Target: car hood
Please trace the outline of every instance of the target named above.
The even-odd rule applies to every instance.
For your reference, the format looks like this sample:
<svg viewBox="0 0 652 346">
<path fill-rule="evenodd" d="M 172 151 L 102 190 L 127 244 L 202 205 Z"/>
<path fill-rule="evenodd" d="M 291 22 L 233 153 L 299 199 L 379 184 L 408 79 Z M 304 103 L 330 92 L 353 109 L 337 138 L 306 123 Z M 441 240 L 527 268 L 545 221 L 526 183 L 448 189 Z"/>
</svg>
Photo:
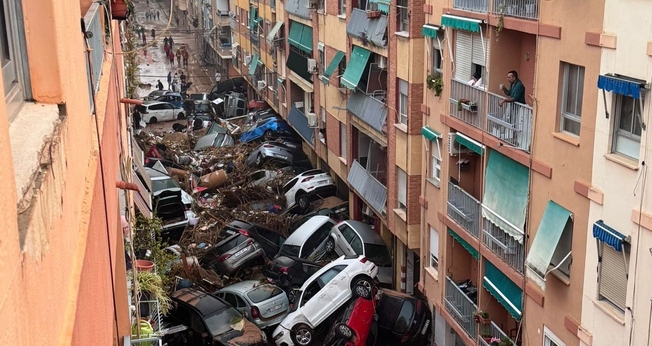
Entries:
<svg viewBox="0 0 652 346">
<path fill-rule="evenodd" d="M 238 323 L 232 326 L 232 330 L 218 336 L 214 337 L 214 340 L 224 345 L 241 346 L 262 345 L 266 345 L 266 337 L 262 331 L 257 326 L 245 319 Z"/>
</svg>

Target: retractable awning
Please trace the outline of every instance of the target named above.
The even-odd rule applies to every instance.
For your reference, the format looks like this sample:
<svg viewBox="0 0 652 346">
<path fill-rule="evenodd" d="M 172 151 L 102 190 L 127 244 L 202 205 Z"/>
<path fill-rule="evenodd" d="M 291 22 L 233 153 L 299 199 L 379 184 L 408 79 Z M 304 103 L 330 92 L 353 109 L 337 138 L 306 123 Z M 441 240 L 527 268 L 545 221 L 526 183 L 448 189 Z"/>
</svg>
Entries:
<svg viewBox="0 0 652 346">
<path fill-rule="evenodd" d="M 371 54 L 370 51 L 355 45 L 351 54 L 350 61 L 341 79 L 342 84 L 349 89 L 354 90 L 357 86 L 364 71 Z"/>
<path fill-rule="evenodd" d="M 640 99 L 640 89 L 645 87 L 646 83 L 645 81 L 627 77 L 608 74 L 604 75 L 600 75 L 597 84 L 598 88 L 607 91 L 622 95 L 629 96 L 635 99 Z"/>
<path fill-rule="evenodd" d="M 274 43 L 274 39 L 279 31 L 283 24 L 283 21 L 277 21 L 277 22 L 274 26 L 270 31 L 266 37 L 266 41 L 270 44 Z"/>
<path fill-rule="evenodd" d="M 571 212 L 562 207 L 553 201 L 549 200 L 539 225 L 525 263 L 528 271 L 527 275 L 532 278 L 542 287 L 544 287 L 545 277 L 549 271 L 548 269 L 566 226 L 571 217 Z"/>
<path fill-rule="evenodd" d="M 480 32 L 480 28 L 479 24 L 481 24 L 483 20 L 445 14 L 442 15 L 441 24 L 442 26 L 449 27 L 455 29 L 468 31 L 473 32 Z"/>
<path fill-rule="evenodd" d="M 523 297 L 523 292 L 518 285 L 513 282 L 489 261 L 485 261 L 485 275 L 483 279 L 483 285 L 487 290 L 516 320 L 521 320 Z"/>
<path fill-rule="evenodd" d="M 254 54 L 250 63 L 249 70 L 249 75 L 254 75 L 259 61 L 259 57 L 258 53 L 254 53 Z"/>
<path fill-rule="evenodd" d="M 422 27 L 422 35 L 426 37 L 436 38 L 437 37 L 437 33 L 440 28 L 439 26 L 432 24 L 424 24 Z"/>
<path fill-rule="evenodd" d="M 291 22 L 290 27 L 288 38 L 288 43 L 293 46 L 309 54 L 312 54 L 312 28 L 297 22 Z"/>
<path fill-rule="evenodd" d="M 337 51 L 334 57 L 331 61 L 322 75 L 323 79 L 321 79 L 324 84 L 328 84 L 328 80 L 332 75 L 335 70 L 338 66 L 345 55 L 342 51 Z"/>
<path fill-rule="evenodd" d="M 378 10 L 386 14 L 388 14 L 390 9 L 390 0 L 370 0 L 371 3 L 376 3 L 377 5 Z"/>
<path fill-rule="evenodd" d="M 457 132 L 455 137 L 455 141 L 471 150 L 480 155 L 484 155 L 485 150 L 485 146 L 469 137 L 459 132 Z"/>
<path fill-rule="evenodd" d="M 593 237 L 601 241 L 613 248 L 618 252 L 622 252 L 623 242 L 629 242 L 629 236 L 625 236 L 611 227 L 607 225 L 601 220 L 598 221 L 593 224 Z"/>
<path fill-rule="evenodd" d="M 438 138 L 439 138 L 443 137 L 438 132 L 426 125 L 427 126 L 422 127 L 421 132 L 423 136 L 427 139 L 431 141 L 433 141 Z"/>
<path fill-rule="evenodd" d="M 449 233 L 457 242 L 461 244 L 463 248 L 467 250 L 476 260 L 479 260 L 480 258 L 479 252 L 472 245 L 467 242 L 452 230 L 452 229 L 448 228 Z"/>
<path fill-rule="evenodd" d="M 314 129 L 309 126 L 308 120 L 304 113 L 294 106 L 292 106 L 290 112 L 288 116 L 288 121 L 292 127 L 294 127 L 301 137 L 303 137 L 309 144 L 314 145 L 313 141 L 314 139 Z"/>
</svg>

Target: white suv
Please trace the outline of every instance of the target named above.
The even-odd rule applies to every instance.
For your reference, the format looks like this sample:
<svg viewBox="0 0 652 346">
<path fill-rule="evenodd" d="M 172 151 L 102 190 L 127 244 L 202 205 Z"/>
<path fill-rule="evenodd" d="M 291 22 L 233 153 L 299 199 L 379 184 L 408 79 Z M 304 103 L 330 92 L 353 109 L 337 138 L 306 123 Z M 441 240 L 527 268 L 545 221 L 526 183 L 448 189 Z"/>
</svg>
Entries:
<svg viewBox="0 0 652 346">
<path fill-rule="evenodd" d="M 316 328 L 333 313 L 353 297 L 362 297 L 371 300 L 373 292 L 373 281 L 378 271 L 376 265 L 363 256 L 355 257 L 347 257 L 343 256 L 325 266 L 307 280 L 296 294 L 290 299 L 293 303 L 292 310 L 274 331 L 272 335 L 277 346 L 306 346 L 311 344 L 314 340 Z"/>
<path fill-rule="evenodd" d="M 284 185 L 283 190 L 285 194 L 288 210 L 296 205 L 298 205 L 301 210 L 305 210 L 309 207 L 311 199 L 317 197 L 326 197 L 334 195 L 336 191 L 336 187 L 333 178 L 326 173 L 317 169 L 313 169 L 301 173 Z"/>
</svg>

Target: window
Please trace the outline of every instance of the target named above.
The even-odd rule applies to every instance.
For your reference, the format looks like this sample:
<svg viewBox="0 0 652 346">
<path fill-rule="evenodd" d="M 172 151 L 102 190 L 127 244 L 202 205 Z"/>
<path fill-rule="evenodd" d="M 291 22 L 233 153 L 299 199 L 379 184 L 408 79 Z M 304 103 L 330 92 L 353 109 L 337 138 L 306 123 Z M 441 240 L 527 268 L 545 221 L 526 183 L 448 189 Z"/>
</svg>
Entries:
<svg viewBox="0 0 652 346">
<path fill-rule="evenodd" d="M 323 287 L 327 284 L 333 279 L 342 271 L 347 268 L 346 267 L 345 265 L 337 265 L 339 266 L 335 266 L 322 274 L 317 281 L 321 283 L 321 287 Z"/>
<path fill-rule="evenodd" d="M 434 269 L 434 270 L 438 270 L 438 262 L 439 252 L 438 254 L 439 246 L 439 233 L 434 228 L 430 227 L 430 262 L 430 267 Z"/>
<path fill-rule="evenodd" d="M 626 300 L 628 277 L 628 271 L 630 251 L 629 244 L 623 242 L 622 253 L 605 243 L 599 240 L 598 245 L 599 267 L 598 281 L 599 289 L 599 300 L 607 302 L 618 309 L 624 312 L 626 307 Z"/>
<path fill-rule="evenodd" d="M 572 218 L 569 218 L 565 226 L 552 258 L 551 260 L 551 264 L 553 268 L 559 265 L 558 271 L 569 277 L 570 277 L 571 256 L 566 256 L 571 252 L 572 248 L 573 220 Z"/>
<path fill-rule="evenodd" d="M 399 79 L 399 123 L 406 125 L 408 124 L 408 84 L 406 81 Z"/>
<path fill-rule="evenodd" d="M 353 251 L 357 254 L 363 254 L 364 252 L 362 244 L 362 241 L 358 235 L 347 225 L 343 225 L 343 226 L 339 228 L 340 232 L 344 238 L 351 247 Z"/>
<path fill-rule="evenodd" d="M 486 84 L 486 70 L 485 72 L 486 57 L 489 53 L 488 37 L 484 36 L 484 42 L 479 34 L 456 30 L 455 33 L 455 79 L 465 83 L 469 84 L 474 74 L 480 74 L 480 80 L 472 84 L 478 88 L 483 89 Z"/>
<path fill-rule="evenodd" d="M 346 16 L 346 0 L 339 0 L 338 7 L 338 15 L 345 16 Z"/>
<path fill-rule="evenodd" d="M 544 331 L 543 346 L 565 346 L 565 343 L 563 342 L 553 333 L 545 326 L 544 327 Z"/>
<path fill-rule="evenodd" d="M 2 67 L 2 78 L 5 94 L 5 100 L 10 121 L 22 104 L 23 100 L 28 99 L 31 92 L 28 84 L 29 80 L 27 72 L 23 67 L 27 55 L 24 34 L 24 30 L 22 16 L 22 1 L 16 0 L 0 0 L 0 17 L 2 20 L 0 27 L 0 63 Z"/>
<path fill-rule="evenodd" d="M 443 30 L 437 30 L 437 37 L 432 38 L 432 56 L 431 54 L 432 60 L 432 72 L 442 72 L 443 66 L 443 57 L 441 44 L 442 38 L 439 37 L 442 36 L 443 38 Z"/>
<path fill-rule="evenodd" d="M 397 0 L 397 22 L 398 20 L 397 27 L 399 32 L 403 32 L 408 33 L 409 31 L 409 26 L 410 22 L 409 19 L 408 4 L 408 0 Z"/>
<path fill-rule="evenodd" d="M 342 123 L 340 123 L 340 157 L 344 159 L 345 161 L 347 158 L 347 129 L 346 124 Z"/>
<path fill-rule="evenodd" d="M 325 13 L 326 5 L 326 0 L 319 0 L 318 3 L 318 7 L 317 11 L 321 13 Z"/>
<path fill-rule="evenodd" d="M 641 130 L 641 125 L 639 120 L 643 113 L 642 105 L 643 99 L 638 100 L 628 96 L 620 95 L 614 95 L 615 99 L 614 124 L 614 141 L 612 151 L 627 156 L 634 159 L 638 159 L 640 150 Z"/>
<path fill-rule="evenodd" d="M 432 182 L 439 186 L 441 173 L 441 164 L 442 160 L 441 155 L 441 147 L 440 138 L 435 138 L 435 140 L 431 142 L 430 146 L 431 146 L 430 150 L 431 154 L 431 163 L 430 178 Z"/>
<path fill-rule="evenodd" d="M 579 136 L 580 132 L 581 114 L 584 78 L 584 67 L 562 62 L 563 80 L 561 100 L 561 119 L 560 130 L 574 135 Z"/>
<path fill-rule="evenodd" d="M 324 51 L 324 44 L 323 42 L 319 42 L 318 45 L 318 51 L 319 65 L 320 73 L 322 73 L 323 74 L 326 68 L 325 54 Z"/>
<path fill-rule="evenodd" d="M 397 181 L 398 189 L 397 193 L 398 205 L 398 209 L 405 211 L 407 210 L 407 177 L 406 172 L 401 169 L 397 167 Z"/>
<path fill-rule="evenodd" d="M 326 112 L 325 108 L 320 106 L 320 113 L 321 121 L 319 134 L 319 138 L 322 143 L 326 144 Z"/>
</svg>

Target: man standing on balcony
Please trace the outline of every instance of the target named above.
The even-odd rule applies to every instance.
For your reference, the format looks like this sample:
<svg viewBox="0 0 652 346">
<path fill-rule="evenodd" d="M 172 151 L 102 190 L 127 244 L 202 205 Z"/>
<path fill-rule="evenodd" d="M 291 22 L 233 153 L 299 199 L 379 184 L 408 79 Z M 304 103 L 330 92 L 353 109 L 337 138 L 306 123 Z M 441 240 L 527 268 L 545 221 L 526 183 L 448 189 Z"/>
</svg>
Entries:
<svg viewBox="0 0 652 346">
<path fill-rule="evenodd" d="M 508 97 L 504 99 L 499 102 L 499 106 L 502 106 L 506 102 L 510 103 L 515 102 L 525 104 L 525 88 L 522 82 L 518 78 L 518 73 L 513 70 L 508 72 L 507 79 L 510 83 L 510 88 L 508 89 L 502 84 L 500 84 L 500 88 Z"/>
</svg>

